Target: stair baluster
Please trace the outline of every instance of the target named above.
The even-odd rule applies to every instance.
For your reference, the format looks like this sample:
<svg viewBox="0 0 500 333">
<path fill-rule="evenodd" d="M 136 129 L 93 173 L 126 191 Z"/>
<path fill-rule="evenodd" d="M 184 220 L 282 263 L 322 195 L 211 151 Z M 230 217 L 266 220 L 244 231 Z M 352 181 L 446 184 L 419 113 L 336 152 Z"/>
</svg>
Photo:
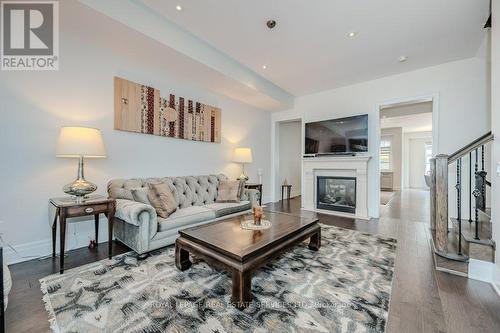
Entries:
<svg viewBox="0 0 500 333">
<path fill-rule="evenodd" d="M 461 256 L 462 254 L 461 238 L 462 233 L 461 228 L 461 162 L 461 158 L 459 158 L 456 162 L 456 187 L 455 185 L 457 192 L 457 211 L 458 229 L 459 227 L 458 233 L 459 237 L 458 238 L 458 249 L 457 254 Z"/>
<path fill-rule="evenodd" d="M 484 211 L 486 208 L 486 172 L 484 169 L 484 145 L 482 145 L 481 148 L 481 172 L 479 172 L 479 174 L 481 178 L 481 206 L 480 208 Z"/>
<path fill-rule="evenodd" d="M 480 191 L 479 191 L 476 186 L 472 194 L 475 196 L 475 239 L 479 240 L 478 231 L 478 199 L 480 195 Z M 477 185 L 478 164 L 478 150 L 476 147 L 475 154 L 475 185 Z"/>
<path fill-rule="evenodd" d="M 472 221 L 472 152 L 469 152 L 469 170 L 468 168 L 469 174 L 469 196 L 468 194 L 469 200 L 469 217 L 468 222 L 471 223 Z"/>
</svg>

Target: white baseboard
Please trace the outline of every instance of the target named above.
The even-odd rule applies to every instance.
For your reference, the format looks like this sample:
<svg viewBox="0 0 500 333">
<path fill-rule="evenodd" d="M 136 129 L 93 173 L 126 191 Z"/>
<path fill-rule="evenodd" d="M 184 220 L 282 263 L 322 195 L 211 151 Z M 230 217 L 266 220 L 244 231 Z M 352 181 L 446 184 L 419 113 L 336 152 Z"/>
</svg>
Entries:
<svg viewBox="0 0 500 333">
<path fill-rule="evenodd" d="M 500 281 L 496 281 L 500 276 L 500 270 L 495 263 L 472 259 L 469 259 L 469 266 L 468 273 L 469 271 L 468 277 L 471 279 L 477 280 L 489 283 L 495 291 L 500 298 L 500 285 L 498 284 Z"/>
<path fill-rule="evenodd" d="M 496 266 L 492 263 L 480 260 L 469 258 L 468 274 L 468 278 L 481 281 L 491 283 L 493 282 L 493 273 Z"/>
<path fill-rule="evenodd" d="M 499 297 L 500 297 L 500 267 L 497 265 L 495 265 L 495 267 L 493 271 L 492 280 L 491 284 Z"/>
<path fill-rule="evenodd" d="M 46 239 L 20 244 L 12 245 L 15 251 L 7 245 L 9 243 L 9 239 L 4 237 L 3 251 L 4 257 L 4 262 L 9 265 L 38 258 L 45 257 L 52 254 L 52 243 L 51 239 Z M 66 231 L 66 238 L 65 249 L 66 251 L 84 247 L 87 247 L 90 239 L 95 239 L 93 222 L 91 223 L 87 221 L 81 223 L 68 223 Z M 99 243 L 106 242 L 108 237 L 107 221 L 103 218 L 99 226 Z M 59 233 L 56 240 L 56 253 L 59 253 Z"/>
<path fill-rule="evenodd" d="M 51 240 L 41 240 L 37 241 L 13 246 L 16 251 L 12 249 L 4 244 L 3 252 L 4 256 L 3 260 L 8 265 L 29 260 L 34 259 L 45 256 L 51 254 Z"/>
<path fill-rule="evenodd" d="M 496 283 L 492 282 L 491 284 L 493 288 L 497 294 L 497 296 L 499 296 L 500 298 L 500 285 L 499 287 Z"/>
</svg>

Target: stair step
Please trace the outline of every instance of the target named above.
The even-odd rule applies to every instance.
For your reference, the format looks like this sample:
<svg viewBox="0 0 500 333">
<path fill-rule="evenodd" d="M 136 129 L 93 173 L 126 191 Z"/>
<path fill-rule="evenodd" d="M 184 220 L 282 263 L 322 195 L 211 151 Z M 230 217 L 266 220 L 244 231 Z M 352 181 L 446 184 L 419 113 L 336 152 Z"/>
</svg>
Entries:
<svg viewBox="0 0 500 333">
<path fill-rule="evenodd" d="M 478 222 L 479 240 L 475 239 L 475 222 L 470 223 L 468 220 L 462 219 L 462 248 L 465 253 L 469 255 L 470 258 L 492 262 L 494 262 L 495 249 L 496 245 L 494 241 L 491 238 L 492 233 L 491 232 L 492 229 L 491 222 Z M 458 239 L 458 219 L 454 218 L 450 218 L 452 222 L 454 231 L 455 239 Z"/>
<path fill-rule="evenodd" d="M 462 219 L 462 235 L 464 239 L 469 242 L 486 245 L 494 245 L 494 241 L 492 239 L 492 226 L 491 222 L 487 222 L 481 221 L 478 222 L 478 232 L 479 240 L 475 239 L 475 222 L 470 222 L 466 219 Z M 455 229 L 458 230 L 458 219 L 452 217 L 451 220 Z"/>
<path fill-rule="evenodd" d="M 483 215 L 486 219 L 486 220 L 490 221 L 491 219 L 491 208 L 487 207 L 484 209 L 478 209 L 479 214 Z"/>
<path fill-rule="evenodd" d="M 434 262 L 436 270 L 467 277 L 468 275 L 468 260 L 456 260 L 448 259 L 446 256 L 452 257 L 455 256 L 459 257 L 456 253 L 457 244 L 456 237 L 455 238 L 451 232 L 448 235 L 447 250 L 444 252 L 448 255 L 438 255 L 435 246 L 435 237 L 434 233 L 431 233 L 430 242 L 433 255 Z"/>
</svg>

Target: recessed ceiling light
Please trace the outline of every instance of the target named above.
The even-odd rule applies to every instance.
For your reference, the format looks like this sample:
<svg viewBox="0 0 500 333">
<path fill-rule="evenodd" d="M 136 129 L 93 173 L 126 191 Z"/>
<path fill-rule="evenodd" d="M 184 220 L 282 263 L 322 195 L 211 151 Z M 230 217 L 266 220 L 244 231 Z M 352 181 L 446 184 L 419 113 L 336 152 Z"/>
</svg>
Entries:
<svg viewBox="0 0 500 333">
<path fill-rule="evenodd" d="M 352 31 L 348 33 L 348 37 L 350 37 L 351 38 L 356 36 L 358 34 L 354 31 Z"/>
<path fill-rule="evenodd" d="M 399 58 L 399 62 L 402 62 L 400 63 L 405 62 L 409 59 L 408 58 L 407 56 L 402 56 Z"/>
<path fill-rule="evenodd" d="M 262 65 L 262 69 L 267 69 L 267 66 L 266 65 Z"/>
<path fill-rule="evenodd" d="M 176 7 L 175 7 L 177 11 L 182 11 L 183 9 L 184 8 L 180 5 L 176 5 Z"/>
</svg>

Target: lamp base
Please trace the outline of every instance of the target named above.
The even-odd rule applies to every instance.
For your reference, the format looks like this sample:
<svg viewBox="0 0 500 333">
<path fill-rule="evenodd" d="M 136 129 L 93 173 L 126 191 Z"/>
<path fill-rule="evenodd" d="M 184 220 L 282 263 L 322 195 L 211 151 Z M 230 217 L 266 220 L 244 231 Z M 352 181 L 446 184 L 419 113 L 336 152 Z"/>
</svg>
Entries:
<svg viewBox="0 0 500 333">
<path fill-rule="evenodd" d="M 77 179 L 71 183 L 68 184 L 63 187 L 63 191 L 67 194 L 72 195 L 77 197 L 83 197 L 96 191 L 98 186 L 94 184 L 82 178 L 83 179 Z"/>
<path fill-rule="evenodd" d="M 242 181 L 244 181 L 245 182 L 249 180 L 249 177 L 243 173 L 236 179 Z"/>
<path fill-rule="evenodd" d="M 97 185 L 96 185 L 84 179 L 84 165 L 83 156 L 80 156 L 79 160 L 78 171 L 78 175 L 76 180 L 68 184 L 63 187 L 63 191 L 67 194 L 74 196 L 76 196 L 76 201 L 81 202 L 84 197 L 92 193 L 97 190 Z"/>
</svg>

